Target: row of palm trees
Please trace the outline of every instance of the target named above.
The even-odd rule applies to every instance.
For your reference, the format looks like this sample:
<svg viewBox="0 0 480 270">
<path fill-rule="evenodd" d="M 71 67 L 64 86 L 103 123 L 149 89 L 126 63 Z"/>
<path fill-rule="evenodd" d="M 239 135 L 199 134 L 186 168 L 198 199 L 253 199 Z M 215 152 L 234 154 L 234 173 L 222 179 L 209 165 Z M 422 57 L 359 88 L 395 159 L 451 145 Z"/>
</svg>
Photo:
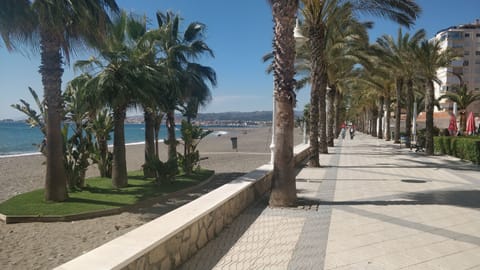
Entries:
<svg viewBox="0 0 480 270">
<path fill-rule="evenodd" d="M 381 92 L 392 89 L 392 80 L 401 89 L 405 80 L 410 88 L 412 74 L 420 74 L 425 78 L 423 82 L 427 84 L 427 107 L 430 109 L 433 77 L 437 68 L 448 62 L 450 53 L 441 53 L 437 45 L 423 40 L 417 50 L 418 61 L 425 63 L 420 70 L 408 71 L 397 79 L 398 70 L 394 69 L 393 61 L 385 61 L 389 56 L 388 47 L 382 48 L 381 43 L 374 46 L 369 46 L 367 30 L 372 24 L 359 22 L 357 14 L 365 13 L 390 19 L 404 26 L 411 26 L 421 11 L 420 7 L 413 1 L 389 0 L 385 1 L 369 0 L 358 0 L 354 1 L 342 0 L 270 0 L 274 22 L 273 68 L 276 105 L 275 123 L 276 139 L 275 145 L 281 146 L 275 152 L 273 183 L 270 199 L 270 205 L 288 206 L 296 204 L 295 179 L 293 174 L 291 138 L 291 110 L 295 104 L 295 89 L 310 83 L 309 129 L 312 156 L 309 165 L 315 167 L 320 166 L 319 153 L 328 153 L 328 145 L 333 146 L 333 139 L 337 136 L 340 123 L 349 118 L 349 114 L 358 110 L 366 103 L 375 98 L 374 106 L 378 106 L 377 102 L 390 104 L 395 95 L 390 92 Z M 295 41 L 293 32 L 299 8 L 301 15 L 301 29 L 303 44 Z M 427 117 L 427 128 L 433 128 L 433 117 Z M 430 56 L 428 51 L 436 51 Z M 401 93 L 396 98 L 400 102 Z M 383 114 L 377 112 L 376 117 Z M 407 63 L 402 67 L 409 67 Z"/>
<path fill-rule="evenodd" d="M 175 110 L 181 110 L 189 120 L 195 117 L 199 107 L 211 99 L 210 87 L 216 85 L 216 74 L 212 68 L 200 64 L 196 61 L 205 54 L 213 56 L 213 52 L 203 40 L 204 25 L 195 21 L 182 30 L 180 18 L 177 14 L 156 12 L 158 28 L 147 30 L 146 18 L 121 11 L 114 0 L 40 1 L 7 0 L 0 3 L 0 32 L 7 48 L 11 50 L 23 50 L 27 43 L 34 52 L 39 48 L 42 63 L 40 67 L 44 89 L 46 139 L 47 143 L 45 197 L 46 201 L 64 201 L 67 197 L 67 177 L 64 165 L 64 144 L 61 127 L 65 117 L 65 106 L 70 106 L 69 120 L 75 119 L 80 124 L 97 119 L 97 124 L 106 123 L 110 110 L 113 118 L 114 142 L 112 172 L 112 185 L 119 188 L 127 185 L 124 127 L 124 122 L 128 108 L 141 106 L 145 112 L 146 128 L 146 161 L 158 156 L 158 149 L 155 145 L 161 120 L 166 114 L 168 131 L 169 160 L 176 163 Z M 85 72 L 69 83 L 70 96 L 74 99 L 64 101 L 61 89 L 62 66 L 64 62 L 69 63 L 71 51 L 88 47 L 96 49 L 98 56 L 75 63 L 75 67 Z M 107 134 L 97 134 L 97 142 L 107 138 Z M 107 151 L 103 145 L 102 152 Z"/>
<path fill-rule="evenodd" d="M 396 38 L 389 35 L 385 35 L 379 38 L 376 43 L 371 46 L 372 56 L 376 64 L 373 70 L 362 70 L 361 85 L 357 86 L 362 89 L 353 95 L 356 111 L 352 111 L 352 118 L 355 114 L 367 115 L 370 129 L 366 131 L 382 139 L 385 132 L 386 140 L 390 140 L 390 114 L 391 102 L 395 99 L 395 118 L 394 143 L 400 143 L 400 124 L 402 108 L 406 113 L 405 123 L 406 129 L 406 136 L 410 138 L 412 131 L 413 108 L 415 100 L 421 104 L 426 113 L 426 123 L 425 144 L 426 154 L 432 155 L 434 150 L 433 143 L 434 129 L 433 114 L 436 101 L 434 97 L 434 84 L 437 80 L 437 70 L 442 67 L 447 67 L 457 56 L 453 50 L 441 48 L 439 41 L 429 41 L 425 39 L 425 30 L 420 30 L 412 35 L 402 33 L 400 28 Z M 385 127 L 376 127 L 377 122 L 382 124 L 383 114 L 383 108 L 387 109 Z"/>
</svg>

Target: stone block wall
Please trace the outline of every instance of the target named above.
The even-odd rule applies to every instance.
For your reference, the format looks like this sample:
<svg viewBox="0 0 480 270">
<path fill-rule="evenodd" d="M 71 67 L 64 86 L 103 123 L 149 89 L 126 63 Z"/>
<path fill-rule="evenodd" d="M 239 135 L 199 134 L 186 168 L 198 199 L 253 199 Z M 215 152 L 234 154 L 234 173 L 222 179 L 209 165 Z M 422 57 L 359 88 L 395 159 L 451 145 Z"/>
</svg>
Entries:
<svg viewBox="0 0 480 270">
<path fill-rule="evenodd" d="M 256 180 L 254 184 L 243 190 L 223 204 L 175 235 L 175 236 L 157 246 L 141 257 L 132 262 L 127 266 L 122 269 L 126 270 L 153 269 L 174 269 L 190 258 L 192 256 L 209 241 L 215 238 L 222 230 L 225 226 L 229 224 L 248 206 L 268 191 L 271 185 L 272 173 L 270 172 L 261 179 Z"/>
</svg>

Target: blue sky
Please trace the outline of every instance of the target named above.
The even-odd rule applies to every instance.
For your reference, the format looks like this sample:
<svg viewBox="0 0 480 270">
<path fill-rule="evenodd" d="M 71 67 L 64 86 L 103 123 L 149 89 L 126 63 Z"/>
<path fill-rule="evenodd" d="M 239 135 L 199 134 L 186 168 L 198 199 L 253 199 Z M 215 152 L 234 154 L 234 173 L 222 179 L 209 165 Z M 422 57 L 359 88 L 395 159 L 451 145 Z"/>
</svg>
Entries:
<svg viewBox="0 0 480 270">
<path fill-rule="evenodd" d="M 159 10 L 163 11 L 170 10 L 180 14 L 186 23 L 197 21 L 207 24 L 206 41 L 215 53 L 215 59 L 205 59 L 202 64 L 211 66 L 217 71 L 218 86 L 212 90 L 213 100 L 202 112 L 210 112 L 272 110 L 272 76 L 265 73 L 266 66 L 260 59 L 267 52 L 271 50 L 273 26 L 271 12 L 266 0 L 245 0 L 241 1 L 207 0 L 200 1 L 190 0 L 117 0 L 118 5 L 127 10 L 153 18 L 155 11 Z M 9 53 L 0 42 L 0 113 L 0 119 L 9 118 L 23 118 L 22 114 L 11 108 L 9 104 L 18 103 L 20 98 L 32 102 L 27 87 L 32 86 L 40 96 L 43 92 L 38 68 L 40 61 L 38 56 L 33 53 L 26 55 L 17 52 Z M 480 0 L 418 0 L 424 11 L 411 32 L 422 28 L 426 29 L 429 39 L 439 30 L 454 25 L 469 23 L 480 17 Z M 362 19 L 375 21 L 375 27 L 370 31 L 372 43 L 381 34 L 396 35 L 398 28 L 396 24 L 380 19 L 365 17 Z M 298 96 L 297 110 L 301 110 L 309 97 L 308 89 L 303 89 Z M 76 75 L 69 67 L 65 67 L 64 84 Z M 83 52 L 73 59 L 72 63 L 77 59 L 86 59 L 92 52 Z M 155 21 L 152 20 L 151 26 L 155 28 Z"/>
</svg>

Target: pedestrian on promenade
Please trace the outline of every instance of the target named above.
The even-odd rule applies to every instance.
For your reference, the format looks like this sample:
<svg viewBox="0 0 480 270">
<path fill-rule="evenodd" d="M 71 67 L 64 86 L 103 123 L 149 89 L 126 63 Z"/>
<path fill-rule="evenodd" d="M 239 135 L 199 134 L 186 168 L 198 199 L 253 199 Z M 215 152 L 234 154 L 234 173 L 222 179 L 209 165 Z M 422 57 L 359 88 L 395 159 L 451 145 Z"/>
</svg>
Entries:
<svg viewBox="0 0 480 270">
<path fill-rule="evenodd" d="M 351 126 L 350 127 L 350 131 L 349 129 L 350 137 L 353 141 L 355 130 L 353 125 Z"/>
</svg>

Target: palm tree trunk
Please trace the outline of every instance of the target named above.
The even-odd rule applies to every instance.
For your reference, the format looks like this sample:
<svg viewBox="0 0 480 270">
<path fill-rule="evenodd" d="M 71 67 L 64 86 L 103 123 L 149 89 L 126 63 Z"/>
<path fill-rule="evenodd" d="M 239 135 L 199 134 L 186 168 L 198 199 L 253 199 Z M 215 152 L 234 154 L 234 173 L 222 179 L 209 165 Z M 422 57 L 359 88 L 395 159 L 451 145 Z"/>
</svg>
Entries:
<svg viewBox="0 0 480 270">
<path fill-rule="evenodd" d="M 406 118 L 405 122 L 406 126 L 406 136 L 407 138 L 411 138 L 412 128 L 413 110 L 412 112 L 414 95 L 413 90 L 413 81 L 414 80 L 410 79 L 407 82 L 407 89 L 406 110 Z M 406 147 L 410 147 L 410 140 L 407 140 Z"/>
<path fill-rule="evenodd" d="M 377 131 L 378 113 L 378 109 L 375 105 L 371 110 L 371 116 L 372 130 L 372 135 L 373 137 L 377 137 L 378 135 Z"/>
<path fill-rule="evenodd" d="M 159 133 L 164 114 L 158 111 L 155 113 L 154 120 L 154 129 L 155 147 L 155 155 L 158 160 L 159 158 L 159 145 L 158 141 L 159 139 Z"/>
<path fill-rule="evenodd" d="M 334 131 L 335 115 L 335 106 L 336 86 L 332 85 L 329 90 L 328 88 L 327 91 L 327 100 L 328 110 L 327 135 L 328 141 L 327 139 L 328 146 L 333 147 L 334 145 L 334 141 L 335 135 Z"/>
<path fill-rule="evenodd" d="M 327 123 L 326 106 L 327 77 L 326 72 L 324 64 L 323 66 L 322 77 L 320 86 L 319 97 L 319 148 L 320 152 L 324 154 L 328 154 L 328 148 L 326 128 Z"/>
<path fill-rule="evenodd" d="M 276 103 L 275 122 L 275 146 L 272 186 L 269 202 L 269 206 L 292 206 L 296 204 L 296 187 L 294 166 L 293 143 L 294 116 L 293 111 L 295 104 L 294 81 L 295 40 L 293 34 L 298 4 L 298 0 L 271 0 L 274 23 L 274 40 L 273 44 L 274 54 L 274 94 Z"/>
<path fill-rule="evenodd" d="M 43 30 L 41 33 L 41 64 L 39 71 L 42 76 L 42 81 L 44 88 L 44 97 L 46 102 L 47 114 L 46 125 L 47 129 L 46 134 L 46 147 L 47 151 L 46 164 L 45 197 L 45 201 L 54 201 L 58 202 L 66 200 L 68 196 L 67 191 L 67 178 L 64 163 L 64 157 L 63 148 L 64 144 L 61 132 L 61 124 L 63 113 L 63 101 L 61 93 L 61 79 L 63 72 L 63 68 L 61 67 L 62 59 L 58 42 L 53 36 Z"/>
<path fill-rule="evenodd" d="M 434 155 L 433 135 L 434 121 L 433 117 L 434 107 L 434 88 L 433 81 L 428 80 L 426 84 L 426 94 L 425 98 L 426 116 L 426 122 L 425 145 L 425 153 L 428 155 Z"/>
<path fill-rule="evenodd" d="M 114 188 L 122 188 L 127 186 L 128 184 L 127 172 L 126 159 L 125 138 L 124 133 L 124 123 L 126 116 L 126 106 L 122 106 L 118 108 L 115 108 L 113 112 L 114 122 L 114 135 L 113 150 L 112 173 L 112 184 Z"/>
<path fill-rule="evenodd" d="M 145 135 L 144 163 L 146 164 L 155 158 L 155 122 L 154 115 L 149 108 L 144 108 Z M 153 178 L 155 177 L 155 170 L 151 169 L 150 166 L 145 166 L 143 170 L 144 177 Z"/>
<path fill-rule="evenodd" d="M 335 137 L 338 137 L 340 133 L 340 116 L 341 106 L 342 96 L 339 91 L 335 91 L 335 121 L 334 125 L 335 129 Z"/>
<path fill-rule="evenodd" d="M 177 154 L 176 147 L 177 141 L 176 143 L 175 126 L 175 118 L 174 111 L 172 110 L 167 112 L 167 120 L 168 140 L 168 159 L 169 161 L 178 159 L 177 158 Z"/>
<path fill-rule="evenodd" d="M 319 92 L 315 84 L 312 84 L 310 95 L 310 129 L 309 138 L 311 150 L 311 154 L 310 159 L 308 163 L 309 167 L 320 167 L 319 158 L 319 140 L 318 142 L 319 134 L 318 122 L 319 116 L 319 108 L 318 104 L 319 96 Z M 316 77 L 316 74 L 313 74 L 312 78 Z"/>
<path fill-rule="evenodd" d="M 111 167 L 107 164 L 110 162 L 109 158 L 108 145 L 108 141 L 106 136 L 96 136 L 97 143 L 99 151 L 100 158 L 99 162 L 100 162 L 99 166 L 100 176 L 103 177 L 111 177 L 112 172 L 110 171 Z"/>
<path fill-rule="evenodd" d="M 399 144 L 400 142 L 400 135 L 401 115 L 401 97 L 403 85 L 403 79 L 399 78 L 397 78 L 396 83 L 396 100 L 395 121 L 395 126 L 394 143 Z"/>
<path fill-rule="evenodd" d="M 378 132 L 377 137 L 380 139 L 384 138 L 383 137 L 383 125 L 382 125 L 384 110 L 383 112 L 384 100 L 384 96 L 380 96 L 379 100 L 378 113 Z"/>
<path fill-rule="evenodd" d="M 391 107 L 390 109 L 391 103 L 391 97 L 389 91 L 386 96 L 385 103 L 386 110 L 385 129 L 385 139 L 386 141 L 390 141 L 391 139 L 391 131 L 390 127 L 391 113 Z"/>
</svg>

